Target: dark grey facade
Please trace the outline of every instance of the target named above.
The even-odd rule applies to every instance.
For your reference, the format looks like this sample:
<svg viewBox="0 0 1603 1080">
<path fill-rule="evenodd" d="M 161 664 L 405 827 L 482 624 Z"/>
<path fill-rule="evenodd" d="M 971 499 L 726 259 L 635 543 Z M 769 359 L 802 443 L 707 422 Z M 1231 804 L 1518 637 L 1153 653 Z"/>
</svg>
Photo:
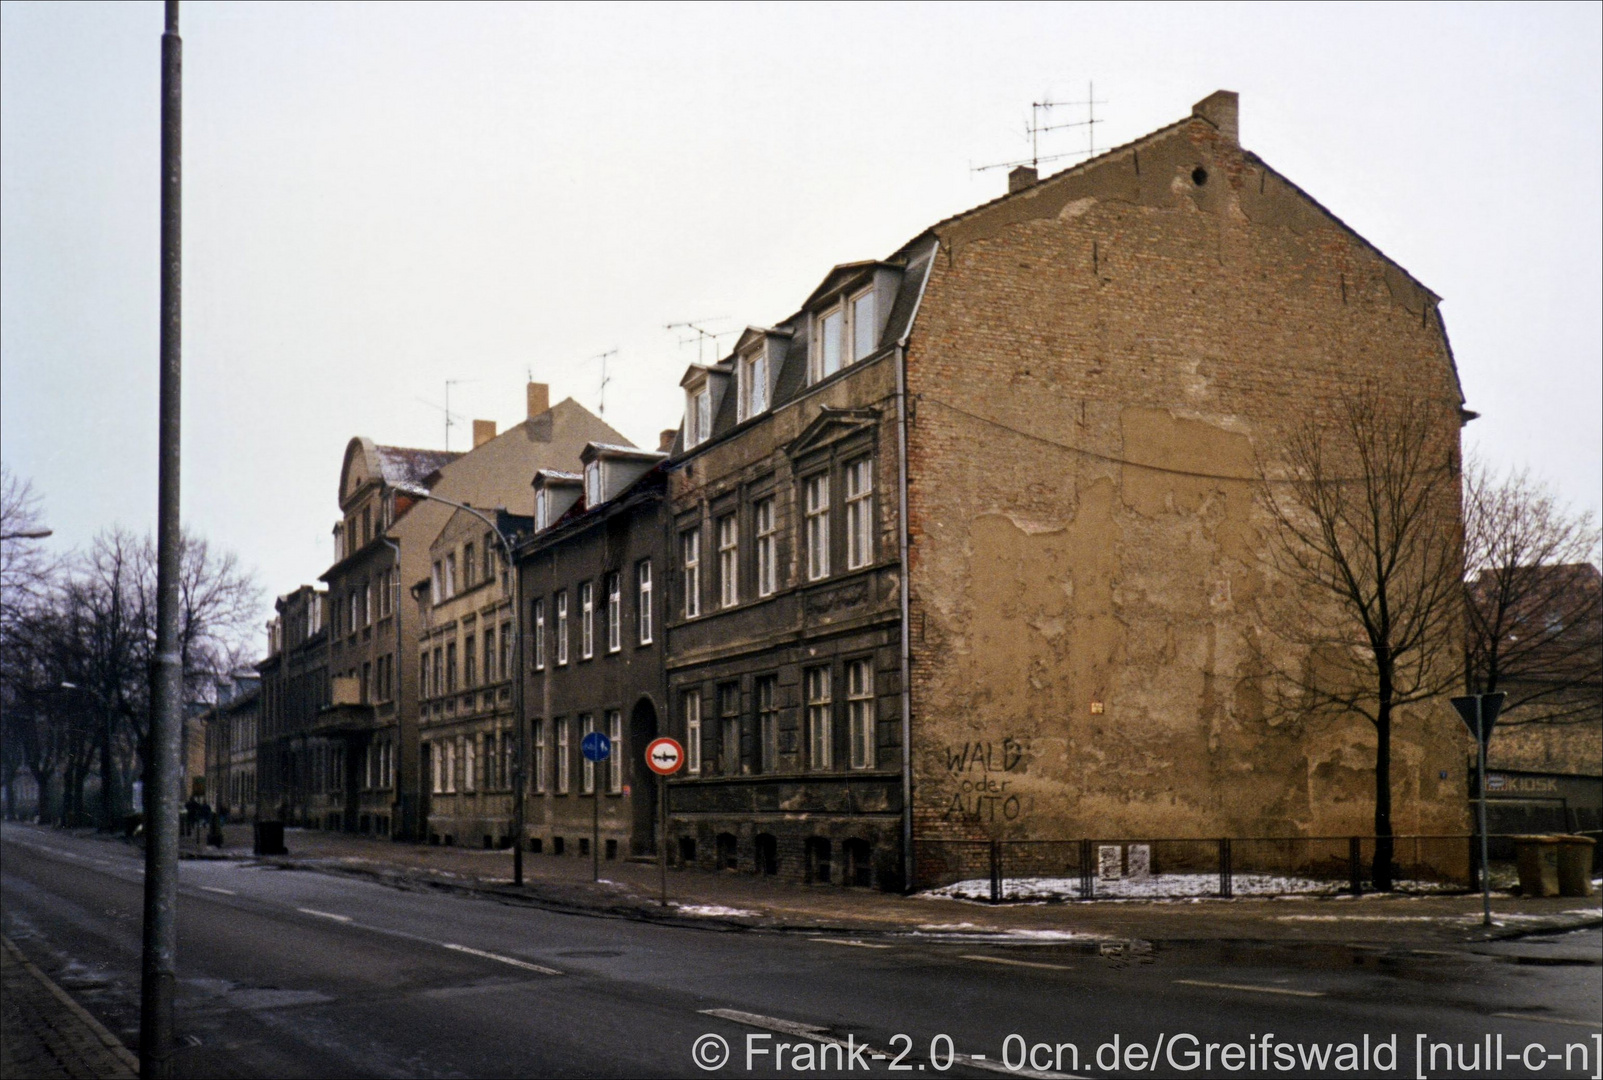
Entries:
<svg viewBox="0 0 1603 1080">
<path fill-rule="evenodd" d="M 644 747 L 662 731 L 666 706 L 662 651 L 667 553 L 664 454 L 595 443 L 585 449 L 579 473 L 544 471 L 535 477 L 536 533 L 517 551 L 525 629 L 525 704 L 530 742 L 526 840 L 529 851 L 555 856 L 589 856 L 593 842 L 605 860 L 655 853 L 658 794 L 654 775 L 644 766 Z M 581 741 L 590 730 L 607 733 L 613 744 L 611 759 L 590 767 L 582 758 Z M 599 813 L 599 838 L 592 836 Z"/>
<path fill-rule="evenodd" d="M 908 265 L 904 254 L 890 261 L 850 264 L 832 270 L 801 311 L 775 328 L 749 328 L 722 362 L 686 374 L 687 420 L 670 462 L 673 587 L 666 662 L 672 733 L 687 745 L 687 768 L 669 783 L 670 859 L 708 869 L 732 869 L 799 880 L 896 889 L 904 882 L 904 735 L 902 685 L 896 343 L 911 316 L 925 264 Z"/>
<path fill-rule="evenodd" d="M 278 599 L 275 618 L 270 625 L 269 656 L 256 666 L 261 676 L 259 740 L 256 751 L 258 817 L 298 826 L 326 824 L 330 814 L 343 809 L 328 784 L 335 746 L 312 729 L 330 698 L 327 630 L 325 624 L 327 594 L 307 585 Z"/>
</svg>

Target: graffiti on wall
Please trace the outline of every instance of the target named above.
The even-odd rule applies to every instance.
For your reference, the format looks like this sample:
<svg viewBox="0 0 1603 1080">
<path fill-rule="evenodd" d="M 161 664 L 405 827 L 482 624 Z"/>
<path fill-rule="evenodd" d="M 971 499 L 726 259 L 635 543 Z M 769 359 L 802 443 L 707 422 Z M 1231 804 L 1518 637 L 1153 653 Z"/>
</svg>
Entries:
<svg viewBox="0 0 1603 1080">
<path fill-rule="evenodd" d="M 999 741 L 976 741 L 943 748 L 943 761 L 956 786 L 943 815 L 943 820 L 976 823 L 1008 822 L 1017 820 L 1026 810 L 1025 802 L 1012 789 L 1010 774 L 1023 773 L 1029 745 L 1025 741 L 1007 737 Z"/>
</svg>

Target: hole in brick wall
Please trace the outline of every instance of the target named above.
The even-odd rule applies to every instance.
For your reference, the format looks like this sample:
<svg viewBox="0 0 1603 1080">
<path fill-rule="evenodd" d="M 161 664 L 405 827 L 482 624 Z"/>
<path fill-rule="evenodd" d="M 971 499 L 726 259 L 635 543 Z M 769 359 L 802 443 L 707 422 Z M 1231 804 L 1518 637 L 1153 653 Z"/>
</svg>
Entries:
<svg viewBox="0 0 1603 1080">
<path fill-rule="evenodd" d="M 1194 184 L 1199 187 L 1205 185 L 1208 179 L 1208 171 L 1204 168 L 1200 166 L 1194 169 L 1191 175 Z"/>
</svg>

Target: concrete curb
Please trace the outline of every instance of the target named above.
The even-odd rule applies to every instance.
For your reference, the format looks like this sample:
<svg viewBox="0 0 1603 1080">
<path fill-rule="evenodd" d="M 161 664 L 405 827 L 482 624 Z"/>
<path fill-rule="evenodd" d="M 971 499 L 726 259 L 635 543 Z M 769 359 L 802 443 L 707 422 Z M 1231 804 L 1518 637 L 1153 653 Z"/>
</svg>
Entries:
<svg viewBox="0 0 1603 1080">
<path fill-rule="evenodd" d="M 140 1070 L 136 1056 L 118 1039 L 65 991 L 25 957 L 12 941 L 7 937 L 0 936 L 0 942 L 13 961 L 32 977 L 78 1021 L 91 1032 L 103 1046 L 127 1071 L 126 1076 L 137 1076 Z"/>
</svg>

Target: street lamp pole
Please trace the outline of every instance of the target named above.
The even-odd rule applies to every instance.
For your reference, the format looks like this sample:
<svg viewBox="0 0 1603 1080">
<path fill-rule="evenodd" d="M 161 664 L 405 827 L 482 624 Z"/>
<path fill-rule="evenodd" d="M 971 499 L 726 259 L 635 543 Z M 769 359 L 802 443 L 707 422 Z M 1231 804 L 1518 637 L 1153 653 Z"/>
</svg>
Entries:
<svg viewBox="0 0 1603 1080">
<path fill-rule="evenodd" d="M 527 724 L 525 714 L 523 685 L 524 665 L 524 640 L 520 576 L 517 571 L 511 540 L 492 519 L 476 508 L 435 494 L 425 489 L 408 485 L 397 485 L 400 492 L 414 498 L 432 500 L 469 513 L 487 525 L 495 535 L 502 549 L 509 577 L 512 602 L 512 629 L 514 638 L 512 683 L 514 720 L 517 728 L 517 748 L 513 780 L 513 878 L 515 886 L 521 886 L 524 880 L 523 855 L 525 820 L 525 786 L 527 751 Z"/>
</svg>

